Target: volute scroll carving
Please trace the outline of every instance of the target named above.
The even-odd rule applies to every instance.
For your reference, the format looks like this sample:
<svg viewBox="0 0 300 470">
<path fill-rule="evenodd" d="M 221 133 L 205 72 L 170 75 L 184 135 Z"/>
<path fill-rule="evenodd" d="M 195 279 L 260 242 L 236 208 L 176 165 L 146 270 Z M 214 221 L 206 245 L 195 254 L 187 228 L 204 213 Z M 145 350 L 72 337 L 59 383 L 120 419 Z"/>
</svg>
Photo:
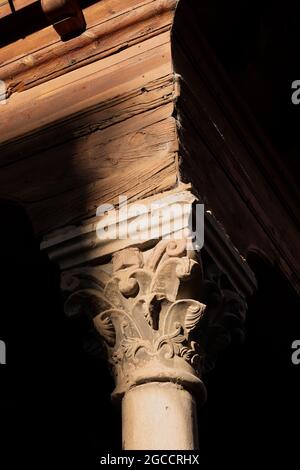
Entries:
<svg viewBox="0 0 300 470">
<path fill-rule="evenodd" d="M 116 384 L 113 394 L 113 398 L 121 398 L 127 390 L 139 384 L 165 381 L 174 382 L 200 395 L 201 399 L 205 399 L 205 388 L 202 381 L 202 374 L 211 369 L 219 353 L 237 336 L 242 338 L 247 304 L 239 294 L 222 286 L 221 274 L 215 265 L 207 269 L 206 264 L 204 275 L 201 260 L 194 252 L 187 250 L 186 240 L 162 240 L 151 250 L 143 253 L 140 249 L 131 247 L 115 253 L 112 258 L 110 275 L 101 267 L 82 268 L 63 273 L 62 286 L 68 297 L 65 304 L 65 311 L 70 316 L 83 313 L 89 315 L 96 330 L 102 339 Z"/>
<path fill-rule="evenodd" d="M 84 272 L 78 270 L 65 273 L 62 282 L 64 290 L 70 292 L 70 286 L 76 286 L 75 292 L 70 294 L 65 304 L 66 314 L 85 313 L 91 316 L 95 327 L 105 344 L 109 361 L 111 365 L 116 384 L 114 396 L 121 396 L 132 386 L 150 381 L 172 381 L 205 393 L 201 378 L 201 359 L 195 334 L 207 307 L 194 294 L 199 288 L 202 276 L 201 265 L 186 248 L 186 242 L 182 240 L 165 241 L 161 240 L 147 257 L 137 248 L 131 248 L 115 253 L 112 260 L 113 273 L 110 278 L 103 274 L 99 277 L 100 270 L 93 268 Z M 88 284 L 94 285 L 88 289 Z"/>
</svg>

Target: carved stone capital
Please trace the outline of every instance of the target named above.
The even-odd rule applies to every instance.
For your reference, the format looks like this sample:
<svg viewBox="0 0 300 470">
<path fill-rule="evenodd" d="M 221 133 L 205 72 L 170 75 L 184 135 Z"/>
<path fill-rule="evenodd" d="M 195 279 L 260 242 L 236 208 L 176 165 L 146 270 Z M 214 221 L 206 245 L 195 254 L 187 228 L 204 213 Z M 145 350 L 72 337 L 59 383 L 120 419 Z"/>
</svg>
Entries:
<svg viewBox="0 0 300 470">
<path fill-rule="evenodd" d="M 112 396 L 121 398 L 126 392 L 139 385 L 154 382 L 172 382 L 201 396 L 200 401 L 206 396 L 202 376 L 213 367 L 219 353 L 234 340 L 243 340 L 243 330 L 247 306 L 245 300 L 254 290 L 256 281 L 250 269 L 234 247 L 220 225 L 216 222 L 211 214 L 206 213 L 205 247 L 196 254 L 185 239 L 174 239 L 175 231 L 159 230 L 167 238 L 160 241 L 156 238 L 136 240 L 132 239 L 97 239 L 95 222 L 54 235 L 43 242 L 42 248 L 65 270 L 62 274 L 62 289 L 66 295 L 65 310 L 68 316 L 84 314 L 89 317 L 93 326 L 94 336 L 84 341 L 87 350 L 95 355 L 105 350 L 117 386 Z M 177 203 L 189 202 L 190 214 L 196 197 L 187 190 L 171 193 L 172 199 L 159 199 L 160 203 L 164 202 L 171 212 L 175 193 Z M 186 227 L 183 221 L 175 235 L 184 237 Z M 101 222 L 104 228 L 110 224 L 109 214 Z M 150 204 L 152 200 L 141 201 Z"/>
<path fill-rule="evenodd" d="M 126 391 L 137 385 L 150 382 L 174 382 L 203 395 L 205 391 L 201 378 L 201 355 L 197 337 L 197 330 L 205 313 L 206 305 L 199 301 L 200 287 L 202 276 L 201 265 L 186 248 L 186 240 L 161 240 L 153 250 L 143 253 L 137 248 L 129 248 L 113 254 L 111 275 L 106 274 L 102 268 L 77 269 L 63 274 L 63 289 L 70 294 L 65 303 L 65 310 L 68 315 L 86 313 L 91 317 L 95 327 L 105 344 L 108 358 L 116 383 L 113 397 L 122 397 Z"/>
<path fill-rule="evenodd" d="M 174 382 L 200 396 L 200 401 L 205 398 L 205 388 L 202 381 L 202 375 L 213 367 L 219 353 L 230 344 L 233 339 L 243 340 L 243 328 L 247 306 L 243 296 L 229 287 L 224 275 L 208 255 L 204 257 L 204 268 L 199 255 L 186 249 L 186 240 L 160 240 L 154 248 L 144 252 L 133 246 L 114 253 L 110 263 L 99 267 L 83 267 L 64 272 L 62 276 L 62 287 L 67 296 L 65 310 L 68 316 L 87 314 L 102 339 L 116 384 L 113 397 L 120 398 L 129 390 L 138 385 L 153 382 Z"/>
</svg>

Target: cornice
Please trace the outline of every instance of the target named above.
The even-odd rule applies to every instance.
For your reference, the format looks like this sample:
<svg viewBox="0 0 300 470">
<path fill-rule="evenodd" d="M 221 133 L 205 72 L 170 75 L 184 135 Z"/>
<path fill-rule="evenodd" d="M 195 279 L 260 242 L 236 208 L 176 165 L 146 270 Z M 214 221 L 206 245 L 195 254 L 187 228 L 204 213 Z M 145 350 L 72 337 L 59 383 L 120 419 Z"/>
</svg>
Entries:
<svg viewBox="0 0 300 470">
<path fill-rule="evenodd" d="M 50 258 L 58 263 L 62 270 L 68 269 L 87 264 L 94 264 L 102 261 L 112 256 L 113 253 L 130 247 L 138 246 L 146 248 L 155 244 L 158 240 L 149 238 L 140 230 L 140 240 L 130 238 L 122 239 L 110 239 L 104 240 L 97 237 L 97 228 L 100 222 L 102 227 L 109 227 L 115 225 L 113 214 L 109 213 L 105 218 L 93 218 L 90 222 L 78 227 L 68 227 L 48 236 L 43 241 L 41 245 L 41 249 L 47 252 Z M 135 204 L 142 204 L 149 208 L 152 203 L 158 203 L 162 201 L 160 208 L 168 205 L 168 198 L 172 196 L 172 202 L 169 206 L 170 210 L 173 204 L 187 204 L 192 212 L 192 206 L 196 199 L 194 195 L 188 191 L 189 185 L 183 185 L 174 190 L 168 191 L 162 194 L 140 200 L 128 205 L 128 213 Z M 130 223 L 133 222 L 137 223 L 142 219 L 143 215 L 129 217 L 126 222 Z M 169 227 L 164 227 L 160 225 L 157 227 L 159 233 L 170 234 Z M 120 209 L 116 208 L 116 218 L 125 221 L 122 215 Z M 116 223 L 117 231 L 119 230 L 120 223 Z M 181 225 L 179 229 L 184 230 L 185 226 Z"/>
<path fill-rule="evenodd" d="M 141 239 L 99 239 L 96 232 L 100 219 L 95 219 L 79 227 L 70 227 L 49 235 L 41 244 L 41 249 L 47 253 L 50 259 L 58 263 L 62 270 L 67 270 L 86 265 L 94 265 L 108 261 L 115 252 L 132 247 L 139 247 L 142 251 L 150 248 L 157 243 L 157 239 L 149 238 L 140 231 Z M 236 291 L 245 298 L 249 296 L 255 291 L 257 286 L 255 277 L 247 263 L 234 246 L 223 228 L 210 212 L 206 211 L 204 222 L 204 248 L 222 272 L 224 272 Z M 188 213 L 193 214 L 198 199 L 191 193 L 189 185 L 180 185 L 178 188 L 137 202 L 149 206 L 154 202 L 164 201 L 165 206 L 172 210 L 172 204 L 184 204 Z M 114 220 L 110 213 L 101 220 L 101 227 L 108 226 L 114 224 Z M 158 229 L 159 233 L 168 234 L 169 227 L 160 225 Z M 176 225 L 179 234 L 189 227 L 184 224 L 180 226 Z M 127 219 L 128 223 L 134 222 L 138 223 L 142 216 Z M 170 205 L 168 201 L 168 197 L 172 197 Z"/>
</svg>

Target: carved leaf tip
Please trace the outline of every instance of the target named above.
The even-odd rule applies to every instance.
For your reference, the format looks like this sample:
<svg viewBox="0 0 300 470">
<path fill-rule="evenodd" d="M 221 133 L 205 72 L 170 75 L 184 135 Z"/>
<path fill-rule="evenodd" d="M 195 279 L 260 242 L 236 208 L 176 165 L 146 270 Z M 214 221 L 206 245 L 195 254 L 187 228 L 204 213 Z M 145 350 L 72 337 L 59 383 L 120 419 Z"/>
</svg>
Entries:
<svg viewBox="0 0 300 470">
<path fill-rule="evenodd" d="M 195 305 L 192 305 L 188 307 L 185 318 L 185 329 L 188 333 L 195 329 L 204 314 L 206 309 L 206 305 L 199 302 Z"/>
</svg>

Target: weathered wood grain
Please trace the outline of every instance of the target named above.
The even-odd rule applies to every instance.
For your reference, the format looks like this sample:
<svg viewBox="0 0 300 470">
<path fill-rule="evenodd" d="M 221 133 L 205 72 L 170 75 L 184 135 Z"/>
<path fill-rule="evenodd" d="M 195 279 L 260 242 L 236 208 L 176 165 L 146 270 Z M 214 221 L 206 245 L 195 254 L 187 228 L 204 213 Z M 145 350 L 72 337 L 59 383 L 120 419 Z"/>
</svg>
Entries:
<svg viewBox="0 0 300 470">
<path fill-rule="evenodd" d="M 128 166 L 137 164 L 140 168 L 143 162 L 147 165 L 149 160 L 160 157 L 163 162 L 164 156 L 172 154 L 178 150 L 175 122 L 173 118 L 162 118 L 170 114 L 170 108 L 166 107 L 144 116 L 139 115 L 128 122 L 123 122 L 113 127 L 61 145 L 37 154 L 14 164 L 12 169 L 11 165 L 2 168 L 0 172 L 0 197 L 15 196 L 16 185 L 18 189 L 17 197 L 23 204 L 27 204 L 41 200 L 46 200 L 57 195 L 95 181 L 109 179 L 113 174 L 122 175 Z M 147 125 L 147 122 L 157 121 L 153 124 Z"/>
<path fill-rule="evenodd" d="M 294 253 L 299 251 L 294 222 L 298 213 L 291 195 L 294 188 L 286 189 L 285 175 L 280 176 L 280 169 L 257 131 L 239 108 L 236 98 L 217 63 L 201 38 L 194 9 L 180 2 L 173 34 L 173 56 L 171 52 L 170 32 L 177 0 L 104 0 L 84 10 L 89 29 L 82 36 L 63 44 L 49 27 L 13 45 L 0 50 L 0 78 L 7 80 L 12 94 L 6 105 L 1 106 L 0 121 L 0 195 L 18 200 L 27 207 L 37 233 L 43 234 L 70 224 L 78 224 L 94 216 L 98 204 L 106 202 L 118 204 L 118 196 L 122 194 L 133 200 L 173 188 L 178 182 L 177 159 L 180 139 L 180 150 L 182 177 L 192 182 L 196 191 L 225 227 L 235 245 L 245 256 L 254 244 L 273 262 L 279 265 L 297 289 L 300 284 L 294 273 L 300 269 Z M 173 59 L 176 70 L 183 78 L 176 116 L 181 139 L 177 135 L 174 109 L 177 93 L 175 89 Z"/>
<path fill-rule="evenodd" d="M 197 16 L 190 4 L 181 3 L 177 13 L 173 33 L 173 55 L 175 70 L 181 77 L 181 93 L 177 103 L 177 114 L 180 143 L 181 170 L 186 181 L 191 181 L 196 191 L 225 228 L 232 241 L 244 256 L 253 249 L 264 254 L 267 259 L 280 267 L 296 290 L 300 291 L 300 260 L 295 254 L 300 253 L 299 234 L 297 227 L 297 215 L 300 209 L 295 206 L 296 198 L 291 197 L 291 188 L 286 184 L 284 172 L 280 173 L 279 159 L 263 144 L 264 140 L 262 133 L 252 126 L 251 121 L 246 118 L 234 91 L 230 87 L 223 71 L 205 42 L 197 26 Z M 188 21 L 189 29 L 183 28 Z"/>
<path fill-rule="evenodd" d="M 171 28 L 176 0 L 129 0 L 125 2 L 118 0 L 104 0 L 88 7 L 84 12 L 87 23 L 87 31 L 80 36 L 67 42 L 60 41 L 55 32 L 50 28 L 39 31 L 11 45 L 6 46 L 0 50 L 0 79 L 6 82 L 9 94 L 22 91 L 112 54 L 137 43 L 143 41 Z"/>
<path fill-rule="evenodd" d="M 81 112 L 93 106 L 138 88 L 142 89 L 151 81 L 159 79 L 172 73 L 171 52 L 168 32 L 143 42 L 143 45 L 136 45 L 119 53 L 74 71 L 19 94 L 13 95 L 1 109 L 0 118 L 0 127 L 1 131 L 0 142 L 11 140 L 29 133 L 48 125 Z"/>
<path fill-rule="evenodd" d="M 83 142 L 91 142 L 91 145 L 107 145 L 107 141 L 113 138 L 121 137 L 127 133 L 137 131 L 140 127 L 140 117 L 128 122 L 129 118 L 143 114 L 143 126 L 150 125 L 156 122 L 156 119 L 162 119 L 172 114 L 173 104 L 166 114 L 162 106 L 173 103 L 174 99 L 174 79 L 172 74 L 149 83 L 142 88 L 135 89 L 114 98 L 109 99 L 83 111 L 75 116 L 58 121 L 48 126 L 0 146 L 0 168 L 21 160 L 25 160 L 24 166 L 32 167 L 30 156 L 35 155 L 41 160 L 43 158 L 47 159 L 47 154 L 63 156 L 66 148 L 74 146 L 73 140 L 87 136 L 80 141 L 82 156 L 84 160 Z M 91 138 L 95 133 L 95 140 Z M 39 156 L 42 152 L 45 157 Z M 115 125 L 127 121 L 121 125 Z M 101 135 L 101 141 L 98 140 Z"/>
<path fill-rule="evenodd" d="M 174 169 L 177 154 L 169 155 L 154 157 L 147 162 L 143 160 L 140 164 L 135 162 L 123 169 L 122 172 L 112 172 L 110 177 L 100 180 L 94 182 L 58 195 L 46 201 L 42 201 L 27 205 L 28 212 L 33 222 L 36 234 L 44 234 L 56 228 L 72 224 L 79 224 L 86 218 L 95 216 L 96 210 L 99 204 L 108 203 L 117 205 L 119 201 L 119 195 L 125 195 L 131 201 L 170 189 L 175 186 L 177 179 Z"/>
<path fill-rule="evenodd" d="M 181 58 L 184 57 L 184 61 L 180 67 L 184 67 L 184 75 L 192 87 L 197 86 L 199 92 L 199 82 L 202 82 L 219 109 L 218 119 L 222 119 L 231 127 L 234 140 L 241 142 L 244 149 L 243 165 L 256 168 L 263 178 L 268 180 L 268 185 L 275 194 L 284 202 L 286 210 L 293 215 L 294 223 L 299 223 L 300 218 L 299 191 L 278 154 L 272 146 L 266 135 L 262 131 L 246 105 L 242 100 L 207 42 L 200 31 L 198 21 L 197 8 L 192 6 L 192 2 L 181 2 L 178 8 L 173 33 L 173 47 L 175 64 L 179 58 L 176 43 L 181 45 Z M 209 102 L 204 101 L 203 106 L 209 106 Z M 189 28 L 184 27 L 188 22 Z"/>
<path fill-rule="evenodd" d="M 164 33 L 134 46 L 11 97 L 0 116 L 1 133 L 0 158 L 0 196 L 15 200 L 25 205 L 32 219 L 35 232 L 41 235 L 69 224 L 77 224 L 94 215 L 99 204 L 104 202 L 117 203 L 120 193 L 131 199 L 147 196 L 175 187 L 177 180 L 177 159 L 178 145 L 176 122 L 173 117 L 175 96 L 175 86 L 172 66 L 169 33 Z"/>
</svg>

